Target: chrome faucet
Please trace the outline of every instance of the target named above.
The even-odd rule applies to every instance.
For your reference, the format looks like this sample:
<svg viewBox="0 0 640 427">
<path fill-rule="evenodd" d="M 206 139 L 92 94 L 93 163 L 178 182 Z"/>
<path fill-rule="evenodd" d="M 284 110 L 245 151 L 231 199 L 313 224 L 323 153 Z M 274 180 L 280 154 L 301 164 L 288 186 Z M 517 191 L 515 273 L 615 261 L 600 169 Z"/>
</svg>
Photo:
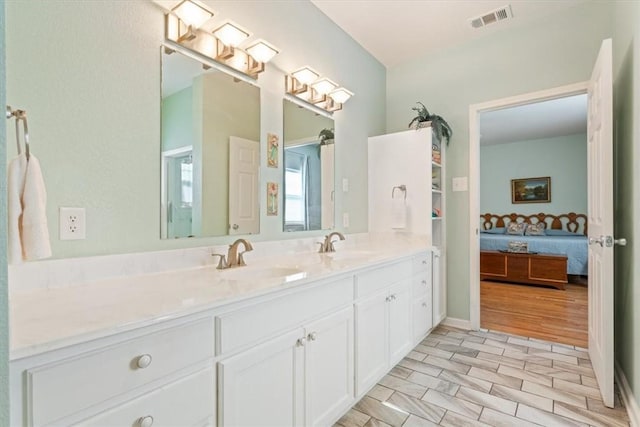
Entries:
<svg viewBox="0 0 640 427">
<path fill-rule="evenodd" d="M 325 236 L 324 242 L 318 242 L 321 246 L 320 245 L 319 253 L 335 252 L 334 242 L 332 239 L 333 236 L 337 236 L 340 240 L 345 240 L 345 236 L 342 233 L 335 231 Z"/>
<path fill-rule="evenodd" d="M 245 239 L 240 238 L 242 239 L 238 239 L 232 244 L 229 247 L 227 258 L 227 268 L 230 268 L 238 266 L 245 266 L 246 264 L 243 258 L 243 254 L 253 250 L 251 243 Z M 237 252 L 240 244 L 242 244 L 245 250 L 241 252 Z"/>
</svg>

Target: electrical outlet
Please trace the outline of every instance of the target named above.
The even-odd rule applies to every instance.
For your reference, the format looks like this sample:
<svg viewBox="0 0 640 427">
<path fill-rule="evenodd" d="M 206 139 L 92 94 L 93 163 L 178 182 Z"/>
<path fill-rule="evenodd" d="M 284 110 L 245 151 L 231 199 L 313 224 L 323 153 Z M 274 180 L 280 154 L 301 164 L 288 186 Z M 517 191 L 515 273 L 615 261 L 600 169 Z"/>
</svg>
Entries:
<svg viewBox="0 0 640 427">
<path fill-rule="evenodd" d="M 59 236 L 60 240 L 81 240 L 86 238 L 86 222 L 85 209 L 83 208 L 60 207 L 59 212 Z"/>
<path fill-rule="evenodd" d="M 349 213 L 345 212 L 344 214 L 343 212 L 343 226 L 344 228 L 348 228 L 349 226 Z"/>
</svg>

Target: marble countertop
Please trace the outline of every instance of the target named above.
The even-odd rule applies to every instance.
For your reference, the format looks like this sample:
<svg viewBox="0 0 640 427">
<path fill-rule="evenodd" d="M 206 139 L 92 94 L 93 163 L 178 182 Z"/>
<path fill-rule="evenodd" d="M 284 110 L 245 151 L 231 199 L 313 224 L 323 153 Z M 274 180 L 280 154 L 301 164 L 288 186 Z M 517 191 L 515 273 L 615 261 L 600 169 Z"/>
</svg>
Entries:
<svg viewBox="0 0 640 427">
<path fill-rule="evenodd" d="M 10 359 L 14 360 L 126 331 L 210 309 L 234 302 L 301 285 L 317 280 L 347 273 L 375 264 L 416 254 L 428 248 L 424 240 L 413 238 L 391 238 L 354 243 L 337 249 L 335 253 L 325 255 L 310 251 L 251 257 L 251 252 L 244 255 L 248 266 L 218 271 L 212 258 L 210 265 L 156 273 L 103 279 L 84 284 L 10 292 L 10 322 L 11 336 Z"/>
</svg>

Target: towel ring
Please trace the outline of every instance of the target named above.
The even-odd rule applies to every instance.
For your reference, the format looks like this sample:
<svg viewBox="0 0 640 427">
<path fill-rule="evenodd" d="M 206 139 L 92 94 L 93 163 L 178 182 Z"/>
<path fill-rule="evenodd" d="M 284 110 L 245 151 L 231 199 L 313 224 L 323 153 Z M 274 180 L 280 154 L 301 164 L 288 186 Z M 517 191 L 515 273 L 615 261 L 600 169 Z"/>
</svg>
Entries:
<svg viewBox="0 0 640 427">
<path fill-rule="evenodd" d="M 13 110 L 10 106 L 6 105 L 6 118 L 9 119 L 14 116 L 16 120 L 15 123 L 16 140 L 17 148 L 17 153 L 20 155 L 22 151 L 20 143 L 19 122 L 22 121 L 23 125 L 23 135 L 25 143 L 25 152 L 26 158 L 28 161 L 30 156 L 29 137 L 28 131 L 27 116 L 26 111 L 17 109 L 18 110 Z"/>
<path fill-rule="evenodd" d="M 395 186 L 393 187 L 392 192 L 392 199 L 394 198 L 394 194 L 396 189 L 400 190 L 401 191 L 404 193 L 404 198 L 406 201 L 407 195 L 407 189 L 405 185 L 403 184 L 404 185 Z"/>
</svg>

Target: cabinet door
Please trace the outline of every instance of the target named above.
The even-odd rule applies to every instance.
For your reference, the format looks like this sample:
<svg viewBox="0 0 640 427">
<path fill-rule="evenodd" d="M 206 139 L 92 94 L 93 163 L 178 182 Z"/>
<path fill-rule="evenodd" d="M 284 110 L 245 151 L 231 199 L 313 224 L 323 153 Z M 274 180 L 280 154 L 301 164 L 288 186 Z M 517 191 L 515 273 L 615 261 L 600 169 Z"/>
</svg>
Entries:
<svg viewBox="0 0 640 427">
<path fill-rule="evenodd" d="M 412 317 L 411 312 L 412 308 L 411 297 L 411 280 L 404 280 L 390 289 L 388 307 L 389 305 L 389 367 L 393 366 L 403 358 L 411 350 L 413 341 L 412 328 Z"/>
<path fill-rule="evenodd" d="M 433 293 L 433 327 L 437 326 L 446 316 L 446 284 L 443 278 L 444 260 L 443 255 L 439 249 L 434 249 L 433 254 L 432 273 L 433 281 L 432 279 Z"/>
<path fill-rule="evenodd" d="M 432 326 L 432 306 L 431 293 L 430 293 L 413 300 L 413 308 L 412 312 L 413 318 L 413 344 L 416 345 L 421 341 Z"/>
<path fill-rule="evenodd" d="M 354 322 L 353 307 L 348 308 L 308 325 L 305 329 L 307 333 L 307 342 L 305 348 L 306 421 L 305 426 L 321 426 L 330 425 L 353 404 L 354 396 Z"/>
<path fill-rule="evenodd" d="M 300 328 L 282 335 L 265 344 L 258 346 L 220 362 L 218 371 L 219 381 L 219 418 L 221 426 L 245 426 L 249 427 L 266 426 L 276 426 L 281 427 L 299 425 L 303 425 L 303 415 L 304 345 L 299 345 L 298 340 L 304 337 L 304 330 Z"/>
<path fill-rule="evenodd" d="M 388 292 L 384 291 L 367 298 L 355 305 L 356 313 L 356 395 L 359 396 L 372 387 L 388 370 L 388 349 L 389 343 L 388 336 Z"/>
</svg>

